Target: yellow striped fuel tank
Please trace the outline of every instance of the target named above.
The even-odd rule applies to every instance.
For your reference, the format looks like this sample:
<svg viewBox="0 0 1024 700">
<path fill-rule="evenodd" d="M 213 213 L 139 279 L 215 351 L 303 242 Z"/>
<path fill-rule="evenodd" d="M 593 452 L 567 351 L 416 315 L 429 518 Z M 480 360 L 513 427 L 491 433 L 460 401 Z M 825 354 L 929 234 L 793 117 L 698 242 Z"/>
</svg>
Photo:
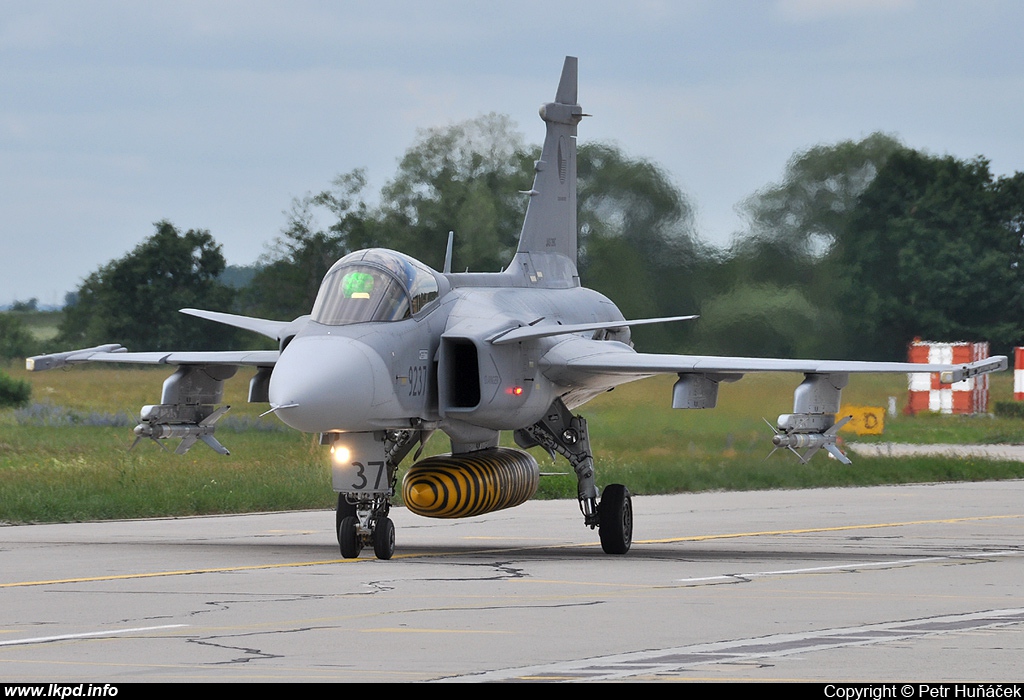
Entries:
<svg viewBox="0 0 1024 700">
<path fill-rule="evenodd" d="M 419 461 L 410 468 L 403 480 L 403 500 L 411 511 L 422 516 L 438 518 L 460 518 L 478 515 L 522 504 L 536 493 L 539 482 L 539 466 L 529 453 L 514 449 L 497 447 L 458 455 L 439 455 Z"/>
</svg>

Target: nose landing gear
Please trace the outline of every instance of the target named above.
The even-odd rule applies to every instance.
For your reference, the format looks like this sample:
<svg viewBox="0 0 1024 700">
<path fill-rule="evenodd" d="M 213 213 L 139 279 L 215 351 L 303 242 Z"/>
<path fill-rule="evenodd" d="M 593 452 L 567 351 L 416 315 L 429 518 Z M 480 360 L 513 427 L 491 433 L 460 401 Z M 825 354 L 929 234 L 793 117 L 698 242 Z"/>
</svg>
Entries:
<svg viewBox="0 0 1024 700">
<path fill-rule="evenodd" d="M 364 547 L 372 545 L 376 558 L 388 561 L 393 555 L 395 544 L 395 530 L 393 522 L 387 516 L 390 506 L 389 499 L 377 498 L 368 503 L 361 502 L 349 503 L 345 494 L 339 494 L 336 515 L 336 527 L 339 546 L 342 557 L 348 559 L 357 558 Z"/>
<path fill-rule="evenodd" d="M 360 457 L 360 461 L 350 455 L 334 465 L 336 489 L 338 483 L 344 484 L 344 490 L 339 489 L 336 513 L 335 528 L 342 558 L 356 559 L 364 547 L 372 547 L 376 557 L 385 561 L 393 557 L 395 546 L 395 526 L 388 516 L 397 480 L 398 465 L 417 443 L 423 443 L 430 433 L 410 431 L 388 431 L 382 434 L 360 434 L 345 436 L 349 446 L 362 444 L 364 450 L 361 454 L 368 454 L 367 445 L 378 451 L 373 458 Z M 332 455 L 341 439 L 336 435 L 328 435 L 321 440 L 332 445 Z"/>
</svg>

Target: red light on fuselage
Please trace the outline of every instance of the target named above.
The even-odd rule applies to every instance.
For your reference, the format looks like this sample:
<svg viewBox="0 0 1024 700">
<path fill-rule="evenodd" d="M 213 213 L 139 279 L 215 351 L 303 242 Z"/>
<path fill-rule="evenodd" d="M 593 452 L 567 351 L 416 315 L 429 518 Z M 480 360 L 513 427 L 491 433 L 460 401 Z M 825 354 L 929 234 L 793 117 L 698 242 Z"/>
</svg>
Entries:
<svg viewBox="0 0 1024 700">
<path fill-rule="evenodd" d="M 515 396 L 519 396 L 523 394 L 523 387 L 519 386 L 509 387 L 506 391 L 509 394 Z"/>
</svg>

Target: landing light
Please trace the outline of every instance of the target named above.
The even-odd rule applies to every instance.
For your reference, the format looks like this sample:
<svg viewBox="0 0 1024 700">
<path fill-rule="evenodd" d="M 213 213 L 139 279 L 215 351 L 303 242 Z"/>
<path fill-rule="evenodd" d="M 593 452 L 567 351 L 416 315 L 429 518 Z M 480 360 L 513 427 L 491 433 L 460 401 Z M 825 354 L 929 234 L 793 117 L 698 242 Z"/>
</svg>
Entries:
<svg viewBox="0 0 1024 700">
<path fill-rule="evenodd" d="M 330 451 L 333 460 L 337 463 L 342 464 L 346 464 L 350 461 L 351 453 L 348 447 L 340 445 L 332 445 Z"/>
</svg>

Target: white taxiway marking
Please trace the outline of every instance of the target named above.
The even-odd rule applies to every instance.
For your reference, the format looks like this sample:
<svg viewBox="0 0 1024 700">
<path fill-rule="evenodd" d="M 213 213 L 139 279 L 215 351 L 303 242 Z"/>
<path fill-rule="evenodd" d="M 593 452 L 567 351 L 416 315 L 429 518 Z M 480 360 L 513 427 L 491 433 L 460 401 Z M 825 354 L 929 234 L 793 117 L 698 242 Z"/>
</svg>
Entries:
<svg viewBox="0 0 1024 700">
<path fill-rule="evenodd" d="M 829 571 L 852 570 L 871 568 L 878 568 L 945 561 L 1018 555 L 1022 553 L 1012 551 L 980 552 L 973 555 L 933 557 L 875 562 L 865 562 L 785 570 L 767 571 L 730 574 L 705 577 L 679 579 L 675 582 L 684 583 L 693 583 L 717 581 L 728 581 L 773 576 L 824 572 Z"/>
<path fill-rule="evenodd" d="M 515 680 L 554 681 L 609 681 L 643 677 L 653 680 L 684 679 L 696 669 L 717 664 L 737 664 L 765 658 L 801 655 L 853 646 L 864 646 L 919 639 L 926 636 L 948 634 L 968 634 L 981 630 L 1024 624 L 1024 609 L 1002 609 L 863 625 L 856 627 L 834 628 L 795 633 L 788 633 L 618 654 L 526 667 L 503 669 L 438 679 L 439 682 L 489 682 Z"/>
<path fill-rule="evenodd" d="M 0 646 L 8 646 L 32 644 L 83 638 L 100 637 L 104 637 L 114 635 L 185 627 L 189 626 L 184 624 L 173 624 L 160 626 L 114 630 L 42 637 L 21 639 L 4 641 L 0 641 Z"/>
</svg>

